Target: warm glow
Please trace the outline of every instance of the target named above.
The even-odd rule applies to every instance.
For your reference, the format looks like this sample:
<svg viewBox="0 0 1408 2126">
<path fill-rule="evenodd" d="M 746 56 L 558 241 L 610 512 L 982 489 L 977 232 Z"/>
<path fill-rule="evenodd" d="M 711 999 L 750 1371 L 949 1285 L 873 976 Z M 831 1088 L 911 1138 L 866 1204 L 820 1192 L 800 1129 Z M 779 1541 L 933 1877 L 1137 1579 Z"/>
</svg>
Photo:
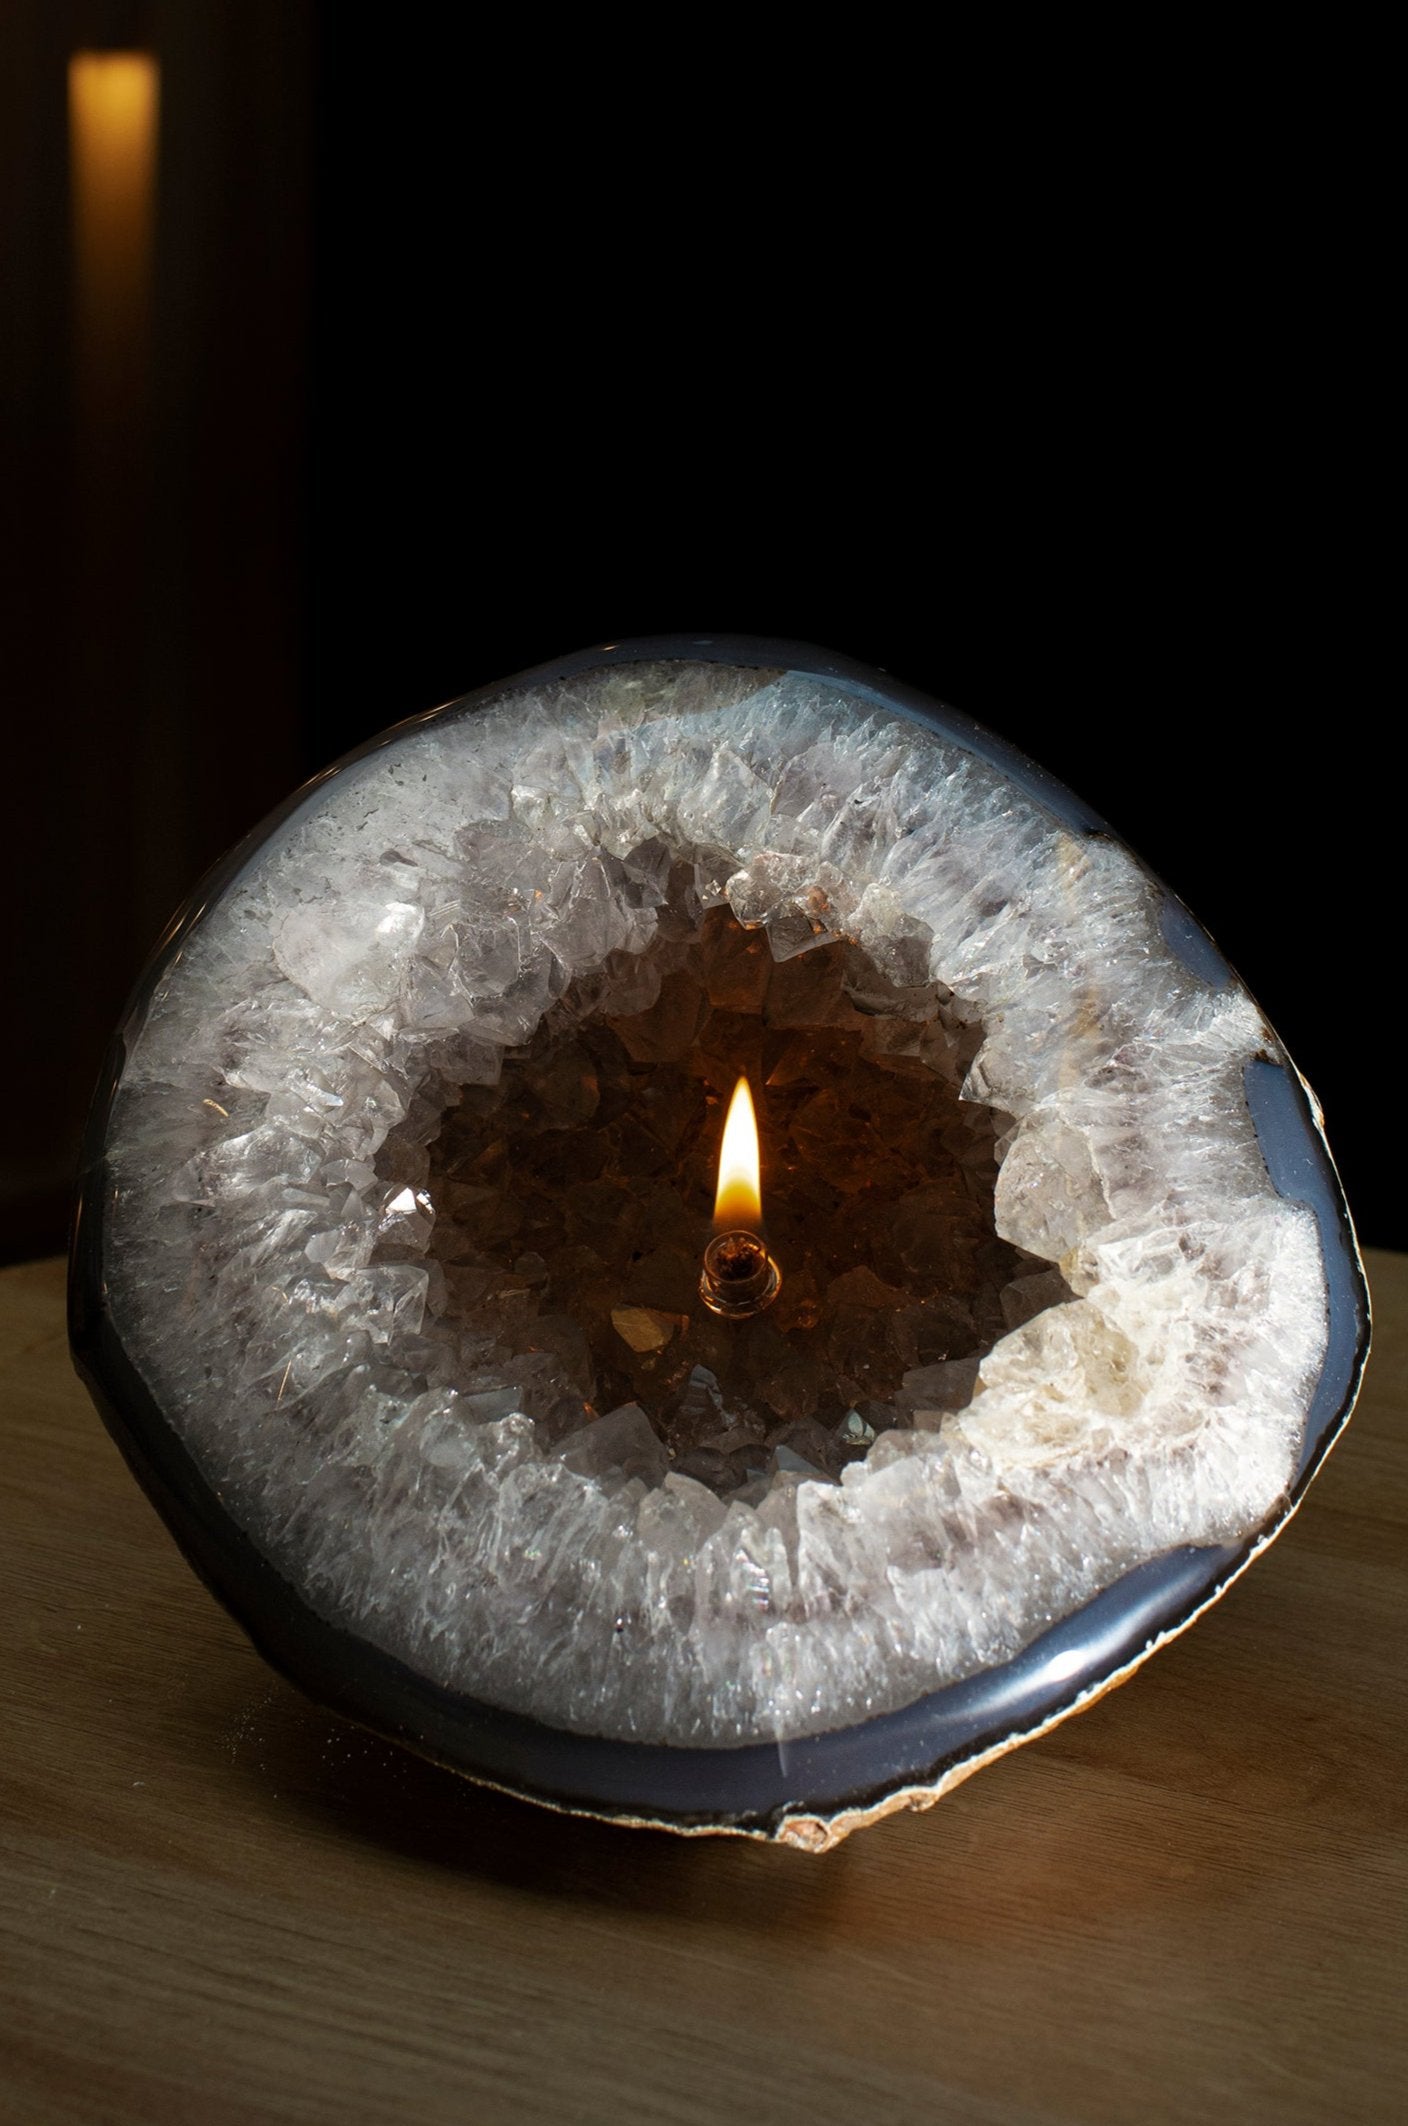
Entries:
<svg viewBox="0 0 1408 2126">
<path fill-rule="evenodd" d="M 69 63 L 70 146 L 80 383 L 84 397 L 102 403 L 130 393 L 147 334 L 153 239 L 158 91 L 158 65 L 150 54 L 132 51 L 89 52 L 74 54 Z"/>
<path fill-rule="evenodd" d="M 720 1231 L 736 1230 L 761 1231 L 762 1220 L 759 1142 L 753 1103 L 747 1079 L 741 1076 L 733 1094 L 724 1130 L 715 1207 L 715 1228 Z"/>
</svg>

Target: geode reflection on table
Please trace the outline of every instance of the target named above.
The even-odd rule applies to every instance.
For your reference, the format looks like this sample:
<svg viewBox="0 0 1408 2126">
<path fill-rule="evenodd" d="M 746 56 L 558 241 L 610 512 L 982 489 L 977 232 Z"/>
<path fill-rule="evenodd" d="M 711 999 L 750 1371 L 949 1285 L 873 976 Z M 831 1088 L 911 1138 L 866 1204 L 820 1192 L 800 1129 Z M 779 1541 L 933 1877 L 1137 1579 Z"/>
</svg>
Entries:
<svg viewBox="0 0 1408 2126">
<path fill-rule="evenodd" d="M 462 1769 L 557 1803 L 693 1828 L 752 1828 L 818 1845 L 903 1797 L 917 1800 L 1097 1690 L 1215 1594 L 1286 1511 L 1349 1405 L 1364 1346 L 1363 1296 L 1347 1225 L 1311 1114 L 1256 1008 L 1164 891 L 1057 786 L 974 730 L 832 660 L 671 643 L 590 654 L 405 726 L 310 791 L 238 856 L 179 928 L 136 1003 L 96 1134 L 75 1259 L 75 1347 L 106 1415 L 194 1561 L 276 1661 L 322 1698 Z M 759 1096 L 777 1303 L 746 1324 L 717 1318 L 698 1295 L 724 1105 L 741 1075 Z"/>
</svg>

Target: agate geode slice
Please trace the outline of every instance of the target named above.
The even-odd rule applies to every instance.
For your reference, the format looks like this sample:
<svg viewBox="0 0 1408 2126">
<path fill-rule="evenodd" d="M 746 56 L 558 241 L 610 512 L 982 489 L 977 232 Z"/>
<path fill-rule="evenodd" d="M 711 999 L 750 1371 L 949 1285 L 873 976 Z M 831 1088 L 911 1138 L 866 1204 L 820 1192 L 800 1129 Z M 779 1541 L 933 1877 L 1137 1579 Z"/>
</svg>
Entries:
<svg viewBox="0 0 1408 2126">
<path fill-rule="evenodd" d="M 552 1804 L 692 1830 L 745 1830 L 819 1847 L 892 1805 L 926 1802 L 974 1766 L 1088 1701 L 1214 1598 L 1286 1517 L 1350 1407 L 1368 1333 L 1362 1273 L 1313 1104 L 1255 1005 L 1184 908 L 1059 784 L 978 728 L 877 675 L 797 646 L 672 638 L 583 653 L 402 725 L 301 792 L 202 886 L 141 983 L 94 1116 L 73 1265 L 74 1348 L 109 1426 L 194 1564 L 275 1663 L 322 1701 L 462 1771 Z M 723 1091 L 738 1067 L 760 1087 L 783 1299 L 746 1342 L 699 1307 L 695 1283 Z"/>
</svg>

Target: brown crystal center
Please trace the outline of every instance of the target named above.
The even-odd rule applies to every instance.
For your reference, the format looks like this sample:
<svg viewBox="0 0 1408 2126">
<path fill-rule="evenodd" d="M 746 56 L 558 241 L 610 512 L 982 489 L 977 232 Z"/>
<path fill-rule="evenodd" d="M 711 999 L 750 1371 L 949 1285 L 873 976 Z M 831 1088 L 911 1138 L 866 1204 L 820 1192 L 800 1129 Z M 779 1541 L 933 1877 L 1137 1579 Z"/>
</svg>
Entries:
<svg viewBox="0 0 1408 2126">
<path fill-rule="evenodd" d="M 888 982 L 855 946 L 836 941 L 774 963 L 766 939 L 721 909 L 564 995 L 493 1087 L 467 1087 L 428 1146 L 388 1139 L 382 1171 L 428 1189 L 437 1214 L 430 1252 L 443 1277 L 427 1333 L 457 1341 L 467 1383 L 498 1377 L 552 1440 L 624 1405 L 639 1405 L 675 1467 L 729 1493 L 792 1461 L 833 1475 L 885 1428 L 935 1422 L 970 1393 L 978 1356 L 1012 1323 L 1011 1287 L 1049 1269 L 994 1235 L 997 1116 L 957 1095 L 980 1034 L 939 987 Z M 724 1106 L 745 1073 L 756 1090 L 767 1155 L 768 1248 L 785 1273 L 774 1304 L 733 1319 L 700 1296 Z M 740 1243 L 720 1270 L 724 1289 L 757 1280 L 759 1259 Z"/>
</svg>

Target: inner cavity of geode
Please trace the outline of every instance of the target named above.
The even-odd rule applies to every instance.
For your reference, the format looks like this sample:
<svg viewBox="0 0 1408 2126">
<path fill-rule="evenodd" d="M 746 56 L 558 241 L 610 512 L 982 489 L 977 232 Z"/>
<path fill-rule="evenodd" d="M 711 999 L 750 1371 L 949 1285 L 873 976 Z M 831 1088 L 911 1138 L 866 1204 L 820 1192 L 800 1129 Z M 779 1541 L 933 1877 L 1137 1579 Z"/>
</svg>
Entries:
<svg viewBox="0 0 1408 2126">
<path fill-rule="evenodd" d="M 653 1486 L 673 1470 L 730 1497 L 760 1498 L 780 1474 L 832 1478 L 894 1428 L 934 1429 L 971 1399 L 981 1356 L 1009 1329 L 1069 1294 L 1057 1271 L 996 1237 L 992 1202 L 1005 1117 L 959 1096 L 983 1029 L 940 983 L 895 984 L 854 944 L 833 938 L 778 960 L 762 928 L 745 928 L 725 906 L 701 912 L 681 867 L 656 942 L 569 986 L 492 1085 L 467 1085 L 438 1113 L 421 1100 L 378 1158 L 381 1179 L 405 1191 L 406 1218 L 391 1222 L 377 1259 L 429 1260 L 432 1279 L 424 1335 L 451 1350 L 455 1383 L 475 1419 L 524 1410 L 568 1465 L 587 1475 L 638 1477 Z M 748 1077 L 759 1106 L 766 1230 L 784 1282 L 776 1303 L 752 1321 L 720 1320 L 698 1296 L 724 1113 L 739 1076 Z"/>
</svg>

